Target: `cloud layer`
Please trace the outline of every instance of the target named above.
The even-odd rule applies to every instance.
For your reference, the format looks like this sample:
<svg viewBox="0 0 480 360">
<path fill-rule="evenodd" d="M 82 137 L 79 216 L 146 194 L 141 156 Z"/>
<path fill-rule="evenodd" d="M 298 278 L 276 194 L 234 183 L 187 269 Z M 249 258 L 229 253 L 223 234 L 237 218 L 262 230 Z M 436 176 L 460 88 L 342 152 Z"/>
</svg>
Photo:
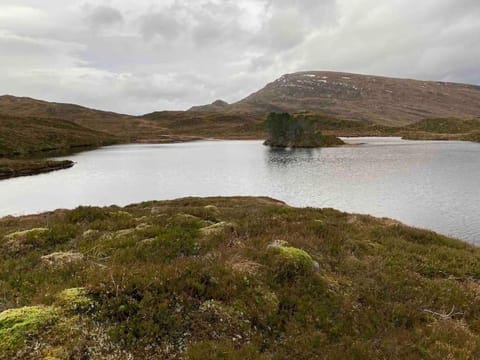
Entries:
<svg viewBox="0 0 480 360">
<path fill-rule="evenodd" d="M 92 107 L 134 114 L 139 114 L 161 109 L 183 109 L 220 98 L 232 102 L 240 99 L 283 74 L 303 70 L 330 70 L 480 84 L 480 7 L 477 0 L 305 0 L 301 1 L 279 0 L 144 0 L 66 1 L 6 0 L 0 3 L 0 93 L 34 97 L 54 101 L 77 103 Z"/>
</svg>

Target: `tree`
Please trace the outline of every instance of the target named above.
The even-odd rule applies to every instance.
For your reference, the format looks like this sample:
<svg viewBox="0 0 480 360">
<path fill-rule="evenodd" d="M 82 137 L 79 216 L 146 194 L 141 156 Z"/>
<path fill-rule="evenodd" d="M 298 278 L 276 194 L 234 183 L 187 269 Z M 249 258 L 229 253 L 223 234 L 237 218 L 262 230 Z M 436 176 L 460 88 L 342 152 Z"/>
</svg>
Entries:
<svg viewBox="0 0 480 360">
<path fill-rule="evenodd" d="M 270 113 L 267 118 L 266 125 L 269 136 L 265 144 L 267 145 L 279 147 L 313 147 L 320 146 L 322 141 L 321 133 L 316 130 L 314 121 L 310 119 L 304 119 L 298 120 L 288 113 Z"/>
</svg>

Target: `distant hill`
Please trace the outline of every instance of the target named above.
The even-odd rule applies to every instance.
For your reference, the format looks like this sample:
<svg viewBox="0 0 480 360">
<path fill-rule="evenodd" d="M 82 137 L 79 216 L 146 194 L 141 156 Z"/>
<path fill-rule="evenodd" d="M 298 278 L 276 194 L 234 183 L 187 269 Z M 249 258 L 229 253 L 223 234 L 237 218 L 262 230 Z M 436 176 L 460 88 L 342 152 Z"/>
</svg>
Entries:
<svg viewBox="0 0 480 360">
<path fill-rule="evenodd" d="M 148 121 L 151 121 L 167 130 L 167 134 L 180 136 L 185 135 L 191 136 L 240 139 L 243 138 L 264 138 L 264 132 L 263 122 L 265 118 L 263 115 L 251 113 L 242 113 L 201 110 L 194 111 L 160 111 L 144 115 L 142 118 Z"/>
<path fill-rule="evenodd" d="M 442 82 L 423 81 L 324 71 L 312 71 L 285 75 L 237 103 L 221 107 L 222 112 L 241 112 L 253 113 L 313 111 L 335 116 L 343 119 L 369 121 L 381 124 L 397 126 L 407 125 L 426 118 L 454 117 L 459 118 L 471 118 L 480 116 L 480 86 Z M 200 108 L 204 111 L 219 111 L 219 107 L 212 104 Z"/>
<path fill-rule="evenodd" d="M 5 156 L 27 154 L 45 151 L 69 149 L 79 147 L 96 146 L 114 143 L 118 140 L 111 135 L 83 127 L 75 123 L 68 121 L 62 121 L 54 119 L 46 119 L 31 117 L 17 117 L 0 114 L 0 156 Z"/>
<path fill-rule="evenodd" d="M 222 111 L 228 108 L 229 104 L 226 102 L 222 100 L 216 100 L 211 104 L 203 106 L 195 106 L 189 109 L 189 111 L 198 112 L 205 112 L 218 111 Z"/>
<path fill-rule="evenodd" d="M 0 114 L 21 118 L 34 117 L 38 119 L 48 119 L 58 122 L 66 121 L 77 124 L 84 128 L 102 132 L 122 139 L 126 142 L 147 139 L 153 139 L 157 141 L 164 141 L 170 139 L 165 135 L 169 131 L 158 124 L 145 118 L 92 109 L 77 105 L 50 102 L 24 97 L 17 97 L 9 95 L 0 96 Z"/>
<path fill-rule="evenodd" d="M 71 121 L 83 126 L 97 130 L 111 133 L 116 131 L 119 132 L 125 128 L 129 129 L 131 121 L 135 117 L 115 113 L 87 108 L 79 105 L 50 102 L 24 97 L 17 97 L 9 95 L 0 96 L 0 113 L 21 117 L 53 118 Z"/>
</svg>

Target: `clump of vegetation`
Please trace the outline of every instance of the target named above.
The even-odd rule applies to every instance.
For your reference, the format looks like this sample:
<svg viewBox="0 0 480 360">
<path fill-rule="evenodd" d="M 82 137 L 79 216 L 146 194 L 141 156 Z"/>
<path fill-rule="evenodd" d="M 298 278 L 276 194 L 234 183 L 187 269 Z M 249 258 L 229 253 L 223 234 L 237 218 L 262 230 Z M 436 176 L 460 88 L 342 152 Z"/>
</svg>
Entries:
<svg viewBox="0 0 480 360">
<path fill-rule="evenodd" d="M 477 247 L 427 231 L 404 226 L 392 220 L 347 214 L 329 209 L 296 209 L 269 198 L 188 198 L 171 201 L 142 203 L 122 208 L 113 206 L 106 208 L 84 207 L 69 211 L 61 210 L 45 215 L 0 219 L 0 359 L 22 358 L 115 358 L 260 359 L 283 358 L 384 358 L 394 354 L 398 358 L 475 358 L 480 350 L 480 300 L 478 296 L 480 277 L 480 251 Z M 76 254 L 83 260 L 47 267 L 44 259 L 53 254 Z M 9 249 L 14 238 L 24 244 L 13 253 Z"/>
<path fill-rule="evenodd" d="M 46 306 L 34 306 L 28 307 L 9 309 L 0 313 L 0 357 L 7 359 L 13 357 L 15 350 L 22 348 L 28 339 L 36 335 L 55 320 L 58 314 L 54 307 Z"/>
<path fill-rule="evenodd" d="M 266 123 L 266 127 L 268 131 L 268 138 L 265 142 L 265 144 L 273 147 L 303 147 L 307 148 L 314 147 L 331 146 L 342 145 L 343 141 L 333 136 L 323 136 L 320 130 L 315 126 L 316 122 L 311 119 L 306 117 L 296 118 L 287 113 L 270 113 L 267 118 Z"/>
<path fill-rule="evenodd" d="M 95 305 L 94 301 L 88 296 L 88 291 L 84 288 L 70 288 L 62 291 L 57 295 L 57 299 L 56 303 L 63 308 L 69 311 L 82 313 L 94 310 Z"/>
<path fill-rule="evenodd" d="M 274 269 L 275 276 L 282 279 L 290 279 L 296 276 L 306 274 L 312 271 L 314 266 L 314 262 L 312 258 L 308 253 L 303 250 L 294 247 L 286 246 L 278 246 L 278 252 L 276 261 L 276 265 Z"/>
</svg>

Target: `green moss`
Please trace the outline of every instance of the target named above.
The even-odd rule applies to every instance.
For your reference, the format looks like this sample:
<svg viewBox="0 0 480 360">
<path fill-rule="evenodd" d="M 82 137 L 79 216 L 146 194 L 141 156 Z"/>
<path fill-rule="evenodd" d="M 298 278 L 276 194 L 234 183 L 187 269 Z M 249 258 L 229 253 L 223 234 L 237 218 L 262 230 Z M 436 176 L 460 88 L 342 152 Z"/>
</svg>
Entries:
<svg viewBox="0 0 480 360">
<path fill-rule="evenodd" d="M 11 356 L 22 349 L 25 345 L 25 341 L 35 336 L 42 331 L 44 327 L 52 323 L 57 319 L 58 315 L 57 309 L 53 307 L 37 306 L 5 310 L 0 315 L 0 356 Z"/>
<path fill-rule="evenodd" d="M 277 255 L 275 261 L 275 267 L 276 277 L 279 279 L 290 279 L 295 277 L 299 275 L 303 275 L 308 273 L 312 271 L 314 266 L 314 262 L 311 256 L 305 251 L 294 247 L 286 246 L 281 246 L 277 248 Z"/>
<path fill-rule="evenodd" d="M 89 297 L 87 292 L 85 288 L 72 288 L 61 291 L 57 296 L 57 300 L 56 303 L 61 307 L 69 311 L 74 312 L 83 313 L 91 311 L 95 308 L 95 302 Z"/>
<path fill-rule="evenodd" d="M 49 230 L 46 228 L 34 228 L 32 229 L 25 230 L 21 231 L 18 231 L 7 235 L 4 237 L 8 240 L 14 240 L 29 239 L 33 240 L 38 239 L 44 234 L 46 234 Z"/>
</svg>

